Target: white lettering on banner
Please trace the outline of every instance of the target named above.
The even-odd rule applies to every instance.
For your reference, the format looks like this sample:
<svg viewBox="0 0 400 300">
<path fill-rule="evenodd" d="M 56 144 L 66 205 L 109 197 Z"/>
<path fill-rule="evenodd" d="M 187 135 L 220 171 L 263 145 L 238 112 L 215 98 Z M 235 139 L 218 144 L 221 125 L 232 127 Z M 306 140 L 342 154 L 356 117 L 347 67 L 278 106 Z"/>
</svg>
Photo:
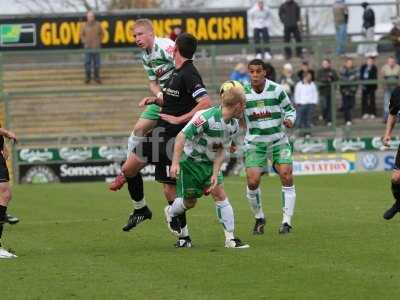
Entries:
<svg viewBox="0 0 400 300">
<path fill-rule="evenodd" d="M 41 162 L 48 161 L 53 159 L 53 153 L 51 152 L 46 149 L 40 150 L 42 149 L 33 150 L 35 149 L 22 149 L 19 153 L 20 158 L 22 161 L 26 161 L 31 163 L 34 162 Z"/>
<path fill-rule="evenodd" d="M 117 176 L 120 171 L 120 167 L 118 163 L 113 163 L 113 164 L 102 166 L 72 166 L 64 164 L 60 166 L 60 177 L 81 177 L 104 176 Z"/>
</svg>

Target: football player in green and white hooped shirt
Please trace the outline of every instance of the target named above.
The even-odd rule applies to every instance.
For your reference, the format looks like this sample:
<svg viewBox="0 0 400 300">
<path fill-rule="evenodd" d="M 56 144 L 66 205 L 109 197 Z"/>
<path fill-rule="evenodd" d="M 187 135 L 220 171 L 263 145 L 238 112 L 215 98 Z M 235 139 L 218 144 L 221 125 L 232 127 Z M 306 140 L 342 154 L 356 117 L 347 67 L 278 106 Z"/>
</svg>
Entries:
<svg viewBox="0 0 400 300">
<path fill-rule="evenodd" d="M 172 205 L 166 207 L 165 212 L 169 229 L 176 234 L 180 234 L 181 227 L 179 223 L 179 215 L 194 207 L 198 199 L 204 194 L 211 194 L 215 201 L 218 219 L 223 226 L 225 235 L 225 248 L 246 248 L 250 247 L 234 236 L 234 215 L 232 207 L 223 188 L 220 169 L 224 159 L 226 149 L 230 146 L 233 139 L 239 135 L 239 122 L 236 118 L 243 116 L 245 96 L 241 88 L 234 87 L 225 92 L 222 97 L 221 106 L 215 107 L 197 112 L 192 119 L 176 137 L 174 151 L 174 155 L 170 171 L 172 177 L 177 178 L 177 196 Z"/>
<path fill-rule="evenodd" d="M 161 107 L 154 104 L 146 106 L 146 110 L 141 115 L 139 119 L 136 123 L 128 141 L 128 148 L 127 159 L 121 167 L 121 174 L 110 184 L 110 190 L 115 191 L 120 189 L 127 182 L 130 195 L 133 202 L 134 210 L 130 216 L 127 223 L 123 228 L 124 231 L 129 231 L 143 221 L 152 217 L 152 213 L 147 208 L 144 202 L 143 181 L 140 173 L 135 176 L 129 176 L 130 172 L 135 166 L 131 154 L 138 145 L 144 141 L 145 137 L 155 126 L 159 118 Z M 173 72 L 175 68 L 173 54 L 175 42 L 166 38 L 159 38 L 154 35 L 154 31 L 152 23 L 149 19 L 137 19 L 134 24 L 133 33 L 137 46 L 143 49 L 142 60 L 143 65 L 149 80 L 149 90 L 159 99 L 163 98 L 162 88 L 165 83 Z M 164 188 L 164 193 L 167 199 L 175 197 L 175 193 Z"/>
<path fill-rule="evenodd" d="M 279 174 L 282 186 L 282 194 L 283 216 L 282 224 L 279 229 L 279 233 L 283 234 L 288 233 L 292 227 L 291 220 L 294 211 L 296 196 L 293 180 L 292 160 L 292 149 L 285 131 L 285 127 L 289 128 L 293 127 L 296 116 L 296 112 L 287 95 L 279 84 L 266 79 L 266 67 L 263 61 L 258 59 L 254 59 L 248 63 L 248 70 L 251 81 L 250 85 L 245 86 L 246 102 L 245 116 L 246 132 L 244 143 L 245 155 L 245 161 L 247 180 L 247 197 L 256 220 L 253 232 L 255 234 L 263 234 L 264 230 L 265 220 L 264 213 L 262 209 L 261 192 L 259 186 L 262 174 L 267 166 L 267 159 L 270 158 L 274 168 Z"/>
</svg>

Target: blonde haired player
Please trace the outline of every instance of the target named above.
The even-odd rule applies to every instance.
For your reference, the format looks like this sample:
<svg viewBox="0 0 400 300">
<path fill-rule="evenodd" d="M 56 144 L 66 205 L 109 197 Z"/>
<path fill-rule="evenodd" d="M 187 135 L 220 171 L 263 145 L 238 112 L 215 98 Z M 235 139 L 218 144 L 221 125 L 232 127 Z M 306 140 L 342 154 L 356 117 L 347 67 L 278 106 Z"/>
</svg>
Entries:
<svg viewBox="0 0 400 300">
<path fill-rule="evenodd" d="M 174 155 L 170 171 L 172 177 L 177 178 L 177 196 L 172 205 L 164 208 L 169 229 L 176 234 L 180 234 L 181 228 L 179 221 L 179 216 L 195 206 L 198 198 L 205 194 L 211 193 L 216 205 L 216 210 L 219 221 L 223 226 L 225 237 L 225 248 L 248 248 L 249 246 L 234 236 L 234 215 L 232 207 L 222 185 L 222 176 L 220 169 L 225 157 L 225 151 L 229 148 L 232 141 L 239 133 L 239 123 L 238 118 L 242 118 L 245 102 L 245 96 L 242 89 L 237 87 L 233 87 L 223 92 L 221 105 L 197 112 L 192 119 L 177 136 L 174 149 Z"/>
<path fill-rule="evenodd" d="M 130 154 L 144 141 L 146 134 L 152 131 L 160 117 L 161 106 L 154 105 L 147 105 L 145 110 L 136 123 L 128 141 L 128 148 L 127 159 L 121 167 L 121 174 L 117 176 L 110 186 L 110 190 L 115 191 L 119 190 L 128 181 L 128 191 L 133 202 L 134 210 L 130 215 L 127 223 L 122 229 L 127 232 L 145 220 L 152 218 L 152 213 L 147 206 L 144 198 L 143 185 L 143 181 L 140 173 L 131 176 L 132 170 L 135 169 L 135 162 L 133 158 Z M 149 88 L 152 94 L 161 100 L 163 99 L 162 86 L 167 82 L 174 70 L 174 61 L 173 54 L 175 43 L 171 40 L 167 38 L 160 38 L 155 36 L 152 22 L 148 19 L 137 19 L 133 28 L 133 33 L 137 45 L 143 50 L 142 61 L 145 70 L 149 80 Z M 165 188 L 164 191 L 167 199 L 174 197 L 174 191 Z"/>
</svg>

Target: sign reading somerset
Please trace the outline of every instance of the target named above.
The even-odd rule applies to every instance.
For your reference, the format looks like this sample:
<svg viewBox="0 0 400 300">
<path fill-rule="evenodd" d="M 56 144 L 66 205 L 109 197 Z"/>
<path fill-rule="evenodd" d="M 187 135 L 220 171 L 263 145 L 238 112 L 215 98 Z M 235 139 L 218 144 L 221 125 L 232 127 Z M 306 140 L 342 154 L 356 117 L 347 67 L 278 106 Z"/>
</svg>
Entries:
<svg viewBox="0 0 400 300">
<path fill-rule="evenodd" d="M 200 43 L 211 44 L 248 43 L 247 30 L 247 18 L 245 10 L 234 10 L 227 12 L 193 12 L 161 14 L 147 13 L 133 13 L 100 15 L 97 17 L 105 33 L 102 43 L 103 48 L 131 47 L 135 45 L 135 40 L 132 34 L 132 29 L 136 19 L 145 18 L 152 20 L 156 36 L 163 37 L 168 37 L 174 26 L 181 26 L 183 30 L 196 36 Z M 55 49 L 62 49 L 81 48 L 80 30 L 85 18 L 80 14 L 74 16 L 49 17 L 45 16 L 8 18 L 0 19 L 0 50 Z"/>
</svg>

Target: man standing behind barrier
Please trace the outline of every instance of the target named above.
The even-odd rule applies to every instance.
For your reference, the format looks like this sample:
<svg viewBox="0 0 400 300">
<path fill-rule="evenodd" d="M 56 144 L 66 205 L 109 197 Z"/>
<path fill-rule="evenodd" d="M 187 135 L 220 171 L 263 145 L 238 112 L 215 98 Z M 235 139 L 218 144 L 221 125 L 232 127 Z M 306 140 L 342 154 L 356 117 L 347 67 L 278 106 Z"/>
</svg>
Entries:
<svg viewBox="0 0 400 300">
<path fill-rule="evenodd" d="M 332 110 L 331 106 L 332 97 L 331 99 L 332 87 L 332 83 L 338 80 L 338 75 L 336 71 L 332 68 L 330 59 L 324 59 L 322 62 L 322 67 L 317 73 L 317 80 L 320 84 L 319 89 L 321 101 L 323 118 L 327 126 L 331 126 L 332 118 Z"/>
<path fill-rule="evenodd" d="M 262 36 L 262 43 L 264 47 L 264 58 L 267 60 L 271 59 L 270 49 L 266 47 L 270 40 L 269 32 L 269 28 L 271 24 L 271 13 L 268 7 L 264 6 L 264 1 L 260 0 L 255 3 L 255 4 L 248 12 L 249 21 L 250 21 L 253 28 L 254 38 L 254 42 L 256 46 L 256 57 L 261 59 L 263 54 L 263 50 L 260 46 L 261 40 Z"/>
<path fill-rule="evenodd" d="M 347 37 L 348 10 L 346 3 L 345 5 L 345 0 L 336 0 L 336 1 L 333 6 L 333 10 L 334 20 L 336 32 L 336 53 L 339 55 L 343 55 L 346 51 Z"/>
<path fill-rule="evenodd" d="M 85 73 L 86 77 L 85 82 L 86 84 L 90 83 L 91 79 L 92 67 L 93 65 L 94 80 L 99 84 L 101 84 L 100 73 L 100 54 L 98 50 L 101 46 L 101 41 L 104 35 L 104 32 L 99 22 L 95 20 L 95 16 L 93 11 L 88 11 L 86 15 L 87 21 L 83 25 L 81 29 L 81 39 L 86 50 L 85 55 Z"/>
<path fill-rule="evenodd" d="M 301 20 L 300 8 L 296 1 L 292 0 L 286 0 L 286 2 L 281 5 L 279 9 L 279 15 L 280 19 L 284 26 L 284 42 L 289 44 L 292 33 L 297 43 L 302 41 L 301 36 L 300 30 Z M 285 47 L 285 55 L 286 59 L 290 59 L 292 55 L 291 47 Z M 302 52 L 302 46 L 296 48 L 297 56 L 301 58 Z"/>
</svg>

